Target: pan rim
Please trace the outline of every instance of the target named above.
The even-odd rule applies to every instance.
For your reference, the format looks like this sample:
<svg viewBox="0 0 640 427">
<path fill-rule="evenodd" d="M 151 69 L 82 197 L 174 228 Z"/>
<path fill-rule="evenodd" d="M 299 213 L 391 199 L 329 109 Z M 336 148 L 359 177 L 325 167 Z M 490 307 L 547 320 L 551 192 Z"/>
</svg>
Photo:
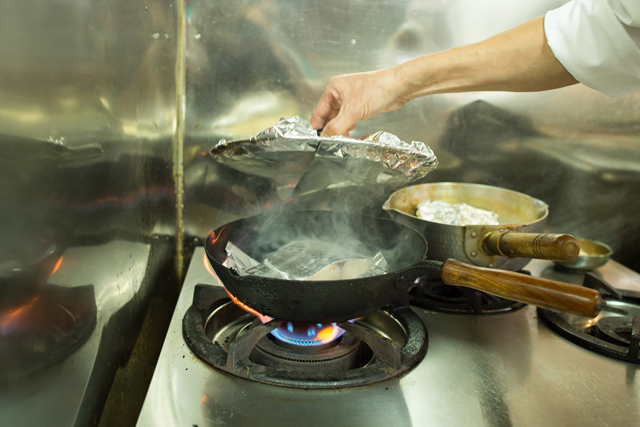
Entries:
<svg viewBox="0 0 640 427">
<path fill-rule="evenodd" d="M 386 275 L 400 272 L 417 264 L 428 259 L 428 242 L 423 234 L 411 227 L 400 223 L 392 219 L 370 215 L 362 214 L 348 214 L 353 217 L 358 216 L 388 223 L 410 233 L 424 245 L 424 249 L 421 256 L 412 263 L 407 265 L 402 268 L 387 272 L 381 275 L 368 276 L 351 279 L 327 280 L 304 280 L 294 279 L 264 278 L 273 283 L 294 284 L 302 286 L 319 285 L 325 284 L 328 285 L 348 281 L 357 284 L 363 284 L 378 277 Z M 250 281 L 264 276 L 243 275 L 239 275 L 235 269 L 222 264 L 212 252 L 211 246 L 211 242 L 215 234 L 231 224 L 253 219 L 256 220 L 261 217 L 266 217 L 274 215 L 273 213 L 265 213 L 247 217 L 236 220 L 219 227 L 209 233 L 205 242 L 204 247 L 205 252 L 208 262 L 213 262 L 218 266 L 234 276 L 234 280 L 241 281 Z M 301 210 L 294 212 L 305 213 L 325 213 L 329 214 L 336 213 L 335 211 L 311 210 Z"/>
<path fill-rule="evenodd" d="M 452 229 L 463 229 L 466 227 L 483 227 L 487 229 L 495 229 L 527 227 L 547 220 L 549 213 L 549 205 L 545 202 L 537 198 L 518 191 L 497 186 L 476 183 L 454 182 L 446 181 L 448 182 L 438 182 L 418 184 L 407 186 L 393 192 L 382 205 L 383 210 L 389 212 L 395 212 L 403 216 L 424 224 Z M 459 186 L 468 187 L 500 192 L 505 194 L 509 194 L 515 197 L 528 199 L 541 210 L 541 215 L 535 220 L 526 222 L 522 221 L 517 222 L 513 221 L 502 223 L 495 225 L 482 224 L 474 225 L 455 225 L 436 222 L 423 219 L 392 206 L 393 201 L 403 193 L 420 188 L 437 187 L 454 187 Z"/>
</svg>

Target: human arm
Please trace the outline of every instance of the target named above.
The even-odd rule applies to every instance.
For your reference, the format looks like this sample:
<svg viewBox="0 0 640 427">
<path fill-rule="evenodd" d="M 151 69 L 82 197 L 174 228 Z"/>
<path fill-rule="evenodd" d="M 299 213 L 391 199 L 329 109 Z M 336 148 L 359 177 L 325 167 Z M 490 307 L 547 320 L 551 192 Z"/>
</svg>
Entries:
<svg viewBox="0 0 640 427">
<path fill-rule="evenodd" d="M 502 91 L 525 92 L 554 89 L 578 83 L 570 73 L 560 64 L 547 44 L 544 28 L 544 17 L 538 17 L 512 29 L 480 42 L 420 57 L 394 67 L 374 72 L 338 76 L 331 79 L 312 115 L 310 123 L 315 128 L 324 128 L 323 136 L 342 135 L 349 131 L 355 123 L 369 118 L 380 113 L 396 110 L 412 99 L 426 95 L 470 91 Z"/>
</svg>

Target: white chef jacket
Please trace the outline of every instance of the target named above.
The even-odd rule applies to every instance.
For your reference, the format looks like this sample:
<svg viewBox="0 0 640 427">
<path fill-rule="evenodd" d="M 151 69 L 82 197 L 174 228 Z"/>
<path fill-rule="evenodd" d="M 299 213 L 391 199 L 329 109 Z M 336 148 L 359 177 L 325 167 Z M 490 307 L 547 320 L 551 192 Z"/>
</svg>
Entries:
<svg viewBox="0 0 640 427">
<path fill-rule="evenodd" d="M 544 29 L 548 44 L 557 59 L 575 79 L 587 86 L 611 96 L 622 96 L 640 89 L 640 0 L 572 0 L 559 8 L 548 12 L 544 20 Z"/>
</svg>

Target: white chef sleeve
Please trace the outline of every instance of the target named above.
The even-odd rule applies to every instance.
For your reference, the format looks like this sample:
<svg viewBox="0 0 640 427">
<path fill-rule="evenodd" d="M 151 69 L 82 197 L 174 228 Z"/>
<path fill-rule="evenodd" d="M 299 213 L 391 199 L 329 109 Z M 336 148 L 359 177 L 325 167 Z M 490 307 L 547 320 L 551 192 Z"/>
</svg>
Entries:
<svg viewBox="0 0 640 427">
<path fill-rule="evenodd" d="M 622 96 L 640 89 L 640 0 L 573 0 L 559 8 L 548 12 L 544 20 L 544 30 L 549 45 L 555 57 L 575 79 L 587 86 L 611 96 Z"/>
</svg>

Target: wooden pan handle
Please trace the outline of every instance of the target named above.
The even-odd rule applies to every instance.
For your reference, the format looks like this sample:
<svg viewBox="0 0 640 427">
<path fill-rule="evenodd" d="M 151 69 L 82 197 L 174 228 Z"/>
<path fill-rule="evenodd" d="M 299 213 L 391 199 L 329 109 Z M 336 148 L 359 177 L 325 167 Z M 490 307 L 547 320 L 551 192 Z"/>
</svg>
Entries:
<svg viewBox="0 0 640 427">
<path fill-rule="evenodd" d="M 551 234 L 521 233 L 506 231 L 501 232 L 492 232 L 487 234 L 483 240 L 483 246 L 485 251 L 490 255 L 501 255 L 510 258 L 520 257 L 550 260 L 568 262 L 576 259 L 579 254 L 580 248 L 578 241 L 572 236 L 567 234 Z"/>
<path fill-rule="evenodd" d="M 602 302 L 600 293 L 591 289 L 552 280 L 535 277 L 513 272 L 472 266 L 450 259 L 443 264 L 441 278 L 445 284 L 468 287 L 498 296 L 552 310 L 590 317 L 595 317 L 599 311 L 599 307 Z"/>
</svg>

